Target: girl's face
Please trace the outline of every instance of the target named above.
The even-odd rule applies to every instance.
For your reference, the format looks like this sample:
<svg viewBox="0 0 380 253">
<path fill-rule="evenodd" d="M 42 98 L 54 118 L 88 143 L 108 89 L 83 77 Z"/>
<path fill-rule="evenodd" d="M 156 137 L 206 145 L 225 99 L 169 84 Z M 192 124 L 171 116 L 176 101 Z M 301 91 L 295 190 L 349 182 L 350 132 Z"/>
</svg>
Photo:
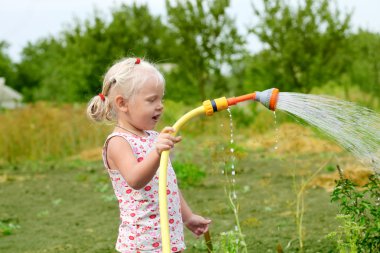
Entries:
<svg viewBox="0 0 380 253">
<path fill-rule="evenodd" d="M 154 129 L 160 118 L 164 109 L 162 101 L 164 93 L 164 85 L 156 82 L 158 81 L 154 77 L 148 79 L 144 85 L 141 88 L 128 102 L 127 118 L 128 122 L 131 126 L 137 130 L 149 130 Z"/>
</svg>

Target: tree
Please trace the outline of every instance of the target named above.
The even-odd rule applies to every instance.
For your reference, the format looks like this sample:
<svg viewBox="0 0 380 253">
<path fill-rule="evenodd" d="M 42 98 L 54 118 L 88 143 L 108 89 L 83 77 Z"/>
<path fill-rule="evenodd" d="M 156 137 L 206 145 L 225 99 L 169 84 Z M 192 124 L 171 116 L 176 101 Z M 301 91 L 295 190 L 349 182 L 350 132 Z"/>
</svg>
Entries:
<svg viewBox="0 0 380 253">
<path fill-rule="evenodd" d="M 353 34 L 349 39 L 350 48 L 351 50 L 350 55 L 353 60 L 353 64 L 351 64 L 349 69 L 348 74 L 352 83 L 357 85 L 364 91 L 368 92 L 371 96 L 368 101 L 368 106 L 373 106 L 375 98 L 380 98 L 380 51 L 379 53 L 380 45 L 380 34 L 372 33 L 368 31 L 363 30 L 359 30 L 358 34 Z"/>
<path fill-rule="evenodd" d="M 5 78 L 8 85 L 15 88 L 15 69 L 14 64 L 9 56 L 6 51 L 8 47 L 8 43 L 4 41 L 0 41 L 0 77 L 4 77 Z"/>
<path fill-rule="evenodd" d="M 229 68 L 231 63 L 241 56 L 243 40 L 238 33 L 233 20 L 228 16 L 227 9 L 230 4 L 230 0 L 212 0 L 204 1 L 200 0 L 172 1 L 167 0 L 166 4 L 168 15 L 169 26 L 174 35 L 175 41 L 173 62 L 178 65 L 171 76 L 172 82 L 177 82 L 177 87 L 168 86 L 169 94 L 179 90 L 186 91 L 188 96 L 177 96 L 183 100 L 190 96 L 194 102 L 194 97 L 203 100 L 209 95 L 213 96 L 228 92 L 229 88 L 222 72 L 222 68 Z"/>
<path fill-rule="evenodd" d="M 72 26 L 61 32 L 59 36 L 41 39 L 34 44 L 30 44 L 23 50 L 21 62 L 18 66 L 20 83 L 29 100 L 31 101 L 40 99 L 63 102 L 86 101 L 92 96 L 101 90 L 102 82 L 102 76 L 108 67 L 117 59 L 127 56 L 145 56 L 150 60 L 162 59 L 168 56 L 167 43 L 169 34 L 159 18 L 151 15 L 147 6 L 133 4 L 132 6 L 122 5 L 114 8 L 111 13 L 113 18 L 108 23 L 101 13 L 95 11 L 94 16 L 82 22 L 78 20 Z"/>
<path fill-rule="evenodd" d="M 64 56 L 64 49 L 62 41 L 56 39 L 52 37 L 40 39 L 33 44 L 28 42 L 27 46 L 22 50 L 22 60 L 16 65 L 17 71 L 17 89 L 23 93 L 25 100 L 29 102 L 38 99 L 46 97 L 49 100 L 55 100 L 59 95 L 63 96 L 56 101 L 61 101 L 65 96 L 66 92 L 57 92 L 49 91 L 47 95 L 45 95 L 46 91 L 43 87 L 47 87 L 51 84 L 50 88 L 61 83 L 60 76 L 56 73 L 60 73 L 65 66 L 61 62 Z M 56 78 L 55 81 L 51 79 Z"/>
<path fill-rule="evenodd" d="M 250 31 L 257 36 L 264 43 L 265 49 L 254 60 L 258 62 L 252 62 L 251 67 L 255 68 L 259 68 L 262 72 L 266 73 L 266 77 L 261 79 L 284 90 L 296 90 L 304 92 L 309 92 L 313 86 L 323 85 L 328 81 L 332 80 L 338 77 L 348 69 L 348 64 L 350 63 L 349 56 L 345 55 L 345 50 L 348 46 L 347 36 L 349 35 L 350 27 L 350 14 L 343 14 L 336 8 L 332 7 L 329 0 L 305 0 L 303 4 L 293 7 L 282 0 L 263 0 L 264 9 L 261 12 L 258 8 L 253 7 L 255 13 L 260 19 L 259 23 L 254 27 Z"/>
</svg>

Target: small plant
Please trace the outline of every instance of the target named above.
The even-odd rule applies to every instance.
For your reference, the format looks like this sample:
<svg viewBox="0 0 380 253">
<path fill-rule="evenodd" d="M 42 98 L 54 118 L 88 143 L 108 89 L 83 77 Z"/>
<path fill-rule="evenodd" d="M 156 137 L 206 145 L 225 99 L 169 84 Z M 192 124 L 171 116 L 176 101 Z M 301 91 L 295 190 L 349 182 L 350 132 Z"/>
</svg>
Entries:
<svg viewBox="0 0 380 253">
<path fill-rule="evenodd" d="M 240 231 L 228 231 L 220 234 L 219 247 L 219 252 L 228 253 L 247 252 L 247 249 L 244 237 Z"/>
<path fill-rule="evenodd" d="M 2 220 L 4 221 L 0 221 L 0 237 L 1 235 L 5 236 L 10 235 L 15 231 L 13 230 L 20 228 L 20 226 L 12 221 L 13 220 Z"/>
<path fill-rule="evenodd" d="M 176 172 L 176 175 L 178 179 L 181 189 L 187 189 L 191 187 L 199 185 L 201 183 L 203 178 L 205 178 L 206 174 L 205 172 L 196 165 L 191 163 L 182 163 L 175 161 L 174 163 L 173 161 L 173 166 Z"/>
<path fill-rule="evenodd" d="M 305 211 L 304 202 L 305 192 L 307 187 L 310 183 L 317 175 L 322 169 L 326 167 L 326 165 L 328 162 L 318 168 L 311 176 L 304 181 L 304 179 L 302 176 L 300 184 L 297 186 L 295 178 L 295 171 L 293 174 L 293 186 L 297 196 L 296 201 L 296 212 L 295 217 L 297 229 L 300 252 L 304 252 L 304 235 L 303 220 Z"/>
<path fill-rule="evenodd" d="M 349 252 L 353 253 L 360 252 L 368 253 L 376 252 L 380 252 L 380 175 L 378 174 L 371 175 L 367 184 L 363 186 L 363 190 L 361 192 L 352 181 L 343 177 L 343 172 L 337 165 L 337 168 L 340 174 L 340 178 L 337 182 L 336 186 L 331 196 L 331 201 L 339 203 L 340 209 L 340 214 L 336 217 L 341 220 L 343 224 L 334 232 L 329 234 L 329 237 L 337 239 L 338 248 L 340 252 Z"/>
<path fill-rule="evenodd" d="M 360 235 L 363 231 L 364 227 L 359 226 L 356 222 L 352 221 L 351 216 L 349 215 L 338 214 L 336 218 L 340 221 L 342 225 L 340 226 L 339 227 L 338 231 L 333 232 L 328 235 L 328 238 L 335 238 L 337 243 L 337 248 L 339 251 L 339 253 L 344 253 L 348 252 L 352 253 L 356 253 L 358 252 L 358 248 L 357 246 Z"/>
</svg>

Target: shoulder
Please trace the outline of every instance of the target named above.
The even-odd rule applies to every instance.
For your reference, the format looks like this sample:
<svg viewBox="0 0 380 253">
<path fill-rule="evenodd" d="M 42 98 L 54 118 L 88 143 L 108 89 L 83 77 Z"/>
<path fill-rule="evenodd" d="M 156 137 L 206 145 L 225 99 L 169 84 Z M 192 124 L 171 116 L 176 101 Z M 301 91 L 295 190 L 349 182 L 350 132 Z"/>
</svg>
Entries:
<svg viewBox="0 0 380 253">
<path fill-rule="evenodd" d="M 108 142 L 107 149 L 109 154 L 111 155 L 114 153 L 118 153 L 122 151 L 129 150 L 131 150 L 131 147 L 128 140 L 125 136 L 119 135 L 113 135 L 108 138 Z"/>
<path fill-rule="evenodd" d="M 134 153 L 131 145 L 128 140 L 127 136 L 118 134 L 112 134 L 108 139 L 108 143 L 106 144 L 106 148 L 104 152 L 105 152 L 108 163 L 110 169 L 117 170 L 124 167 L 126 163 L 129 163 L 135 159 Z"/>
</svg>

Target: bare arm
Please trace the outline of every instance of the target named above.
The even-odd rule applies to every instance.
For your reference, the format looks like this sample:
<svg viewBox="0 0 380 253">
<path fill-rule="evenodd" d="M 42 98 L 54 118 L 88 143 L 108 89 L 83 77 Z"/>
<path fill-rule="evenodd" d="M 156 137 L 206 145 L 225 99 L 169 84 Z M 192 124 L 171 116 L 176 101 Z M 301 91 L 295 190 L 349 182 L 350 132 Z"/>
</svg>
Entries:
<svg viewBox="0 0 380 253">
<path fill-rule="evenodd" d="M 181 211 L 183 222 L 187 228 L 197 236 L 197 237 L 207 232 L 209 227 L 210 222 L 212 221 L 201 216 L 194 214 L 191 210 L 184 198 L 181 192 L 180 193 Z"/>
<path fill-rule="evenodd" d="M 107 152 L 107 160 L 111 169 L 119 170 L 123 177 L 132 188 L 137 189 L 143 188 L 154 176 L 159 166 L 160 156 L 163 151 L 168 150 L 174 147 L 174 144 L 180 141 L 182 137 L 174 137 L 169 134 L 175 130 L 170 127 L 166 127 L 157 138 L 155 145 L 155 151 L 150 152 L 141 162 L 137 162 L 130 146 L 127 141 L 121 137 L 114 137 L 109 142 Z"/>
<path fill-rule="evenodd" d="M 186 223 L 193 214 L 189 206 L 185 200 L 181 192 L 182 191 L 179 191 L 180 195 L 181 211 L 183 223 L 186 224 Z"/>
</svg>

